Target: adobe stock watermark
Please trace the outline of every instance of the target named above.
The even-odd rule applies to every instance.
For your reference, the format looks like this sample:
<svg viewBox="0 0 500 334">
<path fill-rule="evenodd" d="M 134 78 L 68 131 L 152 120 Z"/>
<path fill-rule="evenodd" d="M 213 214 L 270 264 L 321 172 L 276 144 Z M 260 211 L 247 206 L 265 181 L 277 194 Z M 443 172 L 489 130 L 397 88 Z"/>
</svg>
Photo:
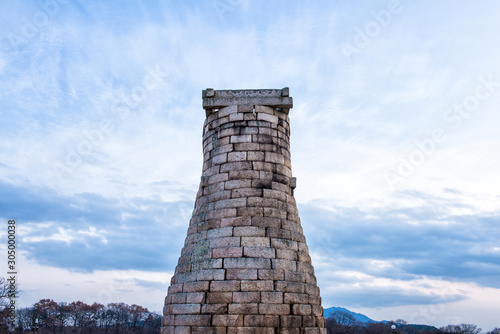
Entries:
<svg viewBox="0 0 500 334">
<path fill-rule="evenodd" d="M 465 97 L 461 103 L 456 104 L 444 112 L 443 117 L 443 125 L 432 129 L 429 136 L 421 140 L 416 140 L 414 146 L 408 155 L 399 157 L 399 162 L 394 170 L 385 174 L 385 179 L 388 186 L 392 191 L 397 186 L 413 175 L 418 167 L 422 165 L 425 161 L 435 153 L 439 146 L 447 141 L 450 129 L 456 130 L 462 126 L 463 122 L 467 119 L 481 106 L 481 102 L 483 102 L 492 96 L 500 87 L 500 82 L 494 81 L 492 75 L 478 77 L 479 82 L 476 86 L 473 93 Z"/>
<path fill-rule="evenodd" d="M 403 11 L 403 7 L 399 0 L 390 0 L 386 8 L 378 11 L 371 11 L 371 15 L 373 19 L 364 24 L 364 25 L 361 29 L 358 25 L 354 29 L 355 33 L 351 40 L 343 42 L 340 46 L 341 51 L 348 63 L 351 63 L 353 55 L 358 55 L 362 53 L 364 49 L 366 49 L 373 40 L 379 36 L 386 27 L 390 25 L 394 16 L 399 14 Z"/>
<path fill-rule="evenodd" d="M 215 11 L 219 18 L 219 19 L 223 20 L 226 13 L 234 11 L 237 7 L 242 5 L 243 1 L 244 0 L 213 0 L 212 5 Z"/>
<path fill-rule="evenodd" d="M 443 314 L 446 310 L 446 303 L 457 301 L 460 297 L 460 289 L 456 286 L 456 282 L 447 281 L 442 284 L 439 290 L 441 293 L 434 303 L 427 305 L 420 306 L 416 312 L 410 315 L 410 319 L 407 319 L 408 323 L 422 323 L 427 324 L 432 323 L 441 318 Z"/>
<path fill-rule="evenodd" d="M 116 96 L 112 104 L 108 113 L 103 118 L 81 133 L 83 138 L 75 145 L 67 149 L 64 158 L 64 163 L 53 163 L 52 170 L 60 182 L 63 176 L 71 173 L 82 164 L 85 159 L 89 158 L 98 147 L 104 144 L 106 140 L 116 129 L 119 122 L 124 120 L 137 111 L 140 106 L 146 103 L 148 98 L 149 92 L 160 89 L 164 82 L 165 73 L 159 64 L 152 68 L 148 68 L 141 84 L 135 86 L 126 94 L 120 96 Z"/>
<path fill-rule="evenodd" d="M 7 36 L 12 47 L 19 47 L 27 44 L 32 39 L 36 37 L 47 27 L 50 22 L 61 10 L 61 6 L 69 3 L 69 0 L 45 0 L 37 2 L 41 9 L 35 12 L 30 19 L 25 19 L 19 31 L 15 32 L 10 32 Z"/>
<path fill-rule="evenodd" d="M 111 303 L 116 301 L 114 299 L 115 293 L 126 288 L 125 282 L 130 279 L 122 270 L 117 272 L 113 272 L 114 279 L 109 280 L 105 288 L 100 289 L 95 296 L 91 297 L 91 303 L 95 302 L 106 305 L 106 304 Z"/>
</svg>

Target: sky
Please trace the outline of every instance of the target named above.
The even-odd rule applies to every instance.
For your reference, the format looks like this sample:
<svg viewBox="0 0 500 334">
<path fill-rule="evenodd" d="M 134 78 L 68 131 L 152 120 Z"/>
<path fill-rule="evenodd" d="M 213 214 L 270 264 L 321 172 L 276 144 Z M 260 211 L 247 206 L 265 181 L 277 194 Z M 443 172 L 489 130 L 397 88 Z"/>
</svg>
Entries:
<svg viewBox="0 0 500 334">
<path fill-rule="evenodd" d="M 260 1 L 238 0 L 181 1 L 109 1 L 45 0 L 0 3 L 0 198 L 1 244 L 0 277 L 7 274 L 7 220 L 17 220 L 17 269 L 21 293 L 17 307 L 27 307 L 43 298 L 65 301 L 137 303 L 159 313 L 185 238 L 202 170 L 202 129 L 205 116 L 201 99 L 201 89 L 289 88 L 295 107 L 290 111 L 292 167 L 298 182 L 295 196 L 325 308 L 338 305 L 379 320 L 397 320 L 440 326 L 463 323 L 475 323 L 486 332 L 500 326 L 500 131 L 500 34 L 500 4 L 496 1 L 406 0 L 376 1 Z"/>
</svg>

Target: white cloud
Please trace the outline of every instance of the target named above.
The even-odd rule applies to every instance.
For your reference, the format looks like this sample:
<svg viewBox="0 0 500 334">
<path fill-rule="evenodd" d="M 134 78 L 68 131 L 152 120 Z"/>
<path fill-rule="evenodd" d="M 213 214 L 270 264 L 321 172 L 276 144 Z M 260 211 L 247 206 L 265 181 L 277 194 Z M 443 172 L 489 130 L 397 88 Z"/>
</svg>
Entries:
<svg viewBox="0 0 500 334">
<path fill-rule="evenodd" d="M 41 265 L 25 257 L 23 252 L 18 252 L 18 280 L 21 293 L 17 307 L 28 307 L 42 299 L 49 298 L 59 302 L 82 301 L 89 304 L 96 302 L 103 304 L 118 302 L 124 302 L 128 304 L 136 304 L 146 307 L 151 311 L 161 312 L 163 305 L 162 297 L 166 292 L 172 273 L 166 272 L 127 270 L 99 270 L 89 273 L 83 273 L 45 265 Z"/>
<path fill-rule="evenodd" d="M 369 228 L 368 222 L 375 221 L 386 233 L 406 225 L 425 235 L 433 227 L 469 226 L 462 221 L 498 217 L 499 180 L 498 133 L 500 91 L 487 100 L 455 130 L 442 120 L 447 110 L 474 92 L 479 76 L 491 74 L 500 82 L 497 35 L 499 6 L 493 1 L 480 6 L 472 3 L 454 7 L 428 2 L 403 2 L 404 10 L 349 64 L 341 53 L 340 44 L 372 18 L 370 13 L 387 7 L 383 0 L 359 5 L 323 2 L 319 4 L 245 2 L 219 18 L 211 4 L 131 3 L 116 8 L 109 4 L 65 4 L 37 36 L 18 49 L 0 43 L 0 128 L 7 130 L 0 133 L 0 180 L 19 189 L 43 189 L 71 200 L 85 194 L 99 194 L 102 201 L 110 199 L 111 212 L 127 205 L 135 208 L 120 215 L 122 220 L 133 219 L 137 212 L 149 213 L 147 206 L 156 203 L 155 211 L 166 202 L 185 201 L 177 205 L 182 213 L 164 229 L 176 230 L 178 240 L 185 238 L 179 216 L 189 217 L 185 203 L 194 201 L 202 168 L 201 137 L 204 116 L 199 92 L 204 88 L 278 88 L 289 86 L 296 105 L 291 111 L 293 169 L 299 181 L 295 194 L 299 204 L 319 208 L 356 228 Z M 96 271 L 86 274 L 41 265 L 26 259 L 26 304 L 41 298 L 89 299 L 112 284 L 112 296 L 145 305 L 166 293 L 157 289 L 146 292 L 140 284 L 167 282 L 168 274 L 127 270 L 127 279 L 116 278 L 114 271 Z M 439 278 L 400 278 L 410 258 L 395 259 L 385 254 L 386 258 L 356 258 L 358 268 L 351 268 L 344 257 L 332 270 L 325 262 L 317 262 L 316 271 L 322 280 L 329 275 L 354 281 L 372 291 L 393 287 L 401 295 L 439 296 Z M 84 240 L 107 241 L 106 225 L 70 226 L 49 216 L 45 221 L 30 221 L 22 227 L 29 243 L 51 240 L 71 243 Z M 400 157 L 407 158 L 416 147 L 415 141 L 426 139 L 433 129 L 444 126 L 449 139 L 394 189 L 387 185 L 384 175 L 397 170 Z M 492 310 L 499 307 L 492 298 L 499 290 L 480 287 L 476 281 L 460 282 L 469 299 L 447 304 L 441 320 L 466 319 L 467 310 L 482 303 Z M 159 64 L 165 73 L 164 84 L 149 93 L 127 119 L 113 113 L 113 102 L 142 85 L 148 69 Z M 68 153 L 82 149 L 89 133 L 110 117 L 115 128 L 64 175 L 54 174 L 54 168 L 67 167 Z M 6 30 L 19 32 L 23 21 L 42 9 L 36 2 L 5 8 Z M 386 315 L 401 309 L 402 317 L 419 311 L 418 307 L 367 309 L 367 315 Z M 498 247 L 478 240 L 473 250 L 478 254 L 498 255 Z M 494 234 L 487 224 L 476 224 L 482 228 L 473 232 Z M 316 235 L 311 235 L 312 249 L 318 249 Z M 328 248 L 322 247 L 317 257 L 328 255 Z M 333 303 L 336 294 L 328 295 L 324 303 Z M 47 233 L 34 237 L 34 231 L 45 229 Z M 96 219 L 86 211 L 84 219 Z M 158 217 L 151 217 L 155 224 L 161 225 Z M 40 198 L 31 205 L 44 205 Z M 476 313 L 474 319 L 487 319 Z M 358 208 L 358 213 L 345 208 Z"/>
<path fill-rule="evenodd" d="M 389 320 L 404 319 L 410 323 L 429 324 L 439 327 L 451 324 L 469 323 L 478 324 L 484 332 L 490 331 L 498 327 L 497 318 L 497 312 L 498 306 L 496 300 L 500 299 L 500 293 L 498 289 L 485 288 L 476 286 L 472 283 L 467 286 L 462 287 L 467 292 L 468 298 L 463 300 L 449 303 L 414 305 L 391 307 L 365 308 L 352 308 L 355 312 L 359 312 L 364 314 L 375 320 Z"/>
<path fill-rule="evenodd" d="M 44 224 L 33 224 L 21 225 L 18 233 L 29 236 L 23 236 L 23 242 L 28 243 L 33 243 L 49 241 L 61 241 L 67 244 L 77 241 L 82 241 L 84 244 L 86 238 L 98 238 L 102 243 L 106 244 L 108 241 L 105 236 L 106 233 L 103 229 L 99 230 L 93 226 L 88 227 L 88 229 L 74 229 L 57 226 L 53 223 L 48 223 Z M 50 234 L 43 234 L 42 231 L 50 227 L 56 227 L 57 232 Z"/>
</svg>

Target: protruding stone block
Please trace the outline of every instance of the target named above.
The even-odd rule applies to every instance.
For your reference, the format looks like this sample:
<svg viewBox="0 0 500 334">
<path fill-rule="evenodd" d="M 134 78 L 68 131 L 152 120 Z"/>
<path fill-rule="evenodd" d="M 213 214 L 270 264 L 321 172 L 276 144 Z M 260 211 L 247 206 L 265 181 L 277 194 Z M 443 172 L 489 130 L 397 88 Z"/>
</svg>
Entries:
<svg viewBox="0 0 500 334">
<path fill-rule="evenodd" d="M 213 88 L 207 88 L 204 92 L 203 97 L 208 97 L 206 98 L 213 97 L 215 92 Z"/>
<path fill-rule="evenodd" d="M 284 87 L 282 90 L 282 96 L 285 97 L 289 97 L 289 87 Z"/>
</svg>

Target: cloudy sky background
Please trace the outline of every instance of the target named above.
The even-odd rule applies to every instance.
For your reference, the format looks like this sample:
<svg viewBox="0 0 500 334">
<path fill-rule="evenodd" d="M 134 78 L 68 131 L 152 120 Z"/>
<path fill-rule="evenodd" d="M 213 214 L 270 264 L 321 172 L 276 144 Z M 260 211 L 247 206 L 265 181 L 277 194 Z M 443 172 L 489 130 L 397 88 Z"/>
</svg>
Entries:
<svg viewBox="0 0 500 334">
<path fill-rule="evenodd" d="M 293 171 L 299 182 L 295 194 L 325 307 L 342 306 L 380 320 L 402 319 L 439 326 L 461 323 L 476 323 L 486 331 L 499 326 L 500 292 L 500 134 L 497 127 L 500 122 L 500 4 L 495 1 L 313 1 L 240 1 L 236 0 L 91 2 L 64 0 L 0 2 L 0 218 L 6 228 L 8 218 L 18 220 L 19 279 L 23 292 L 18 306 L 28 306 L 43 298 L 65 301 L 136 303 L 160 312 L 167 287 L 183 245 L 201 173 L 202 159 L 201 137 L 204 114 L 201 104 L 201 89 L 281 88 L 288 86 L 295 105 L 291 111 Z M 6 259 L 0 263 L 1 273 L 6 273 Z"/>
</svg>

